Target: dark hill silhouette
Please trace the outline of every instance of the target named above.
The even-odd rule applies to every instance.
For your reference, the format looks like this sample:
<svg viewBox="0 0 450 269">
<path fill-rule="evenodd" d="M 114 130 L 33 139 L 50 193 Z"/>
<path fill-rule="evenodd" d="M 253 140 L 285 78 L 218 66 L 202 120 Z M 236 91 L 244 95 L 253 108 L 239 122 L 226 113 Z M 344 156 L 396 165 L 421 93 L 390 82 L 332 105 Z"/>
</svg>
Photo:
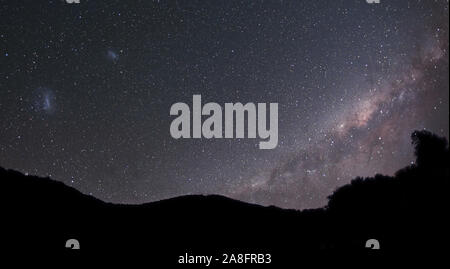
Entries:
<svg viewBox="0 0 450 269">
<path fill-rule="evenodd" d="M 89 254 L 101 252 L 110 253 L 144 251 L 153 262 L 157 260 L 168 264 L 177 262 L 179 256 L 187 252 L 202 255 L 229 253 L 271 253 L 275 262 L 298 261 L 299 256 L 305 257 L 309 253 L 345 253 L 349 255 L 375 256 L 421 253 L 425 251 L 441 252 L 442 243 L 446 243 L 448 223 L 443 216 L 449 213 L 447 199 L 449 183 L 449 151 L 447 141 L 426 131 L 413 132 L 412 139 L 417 159 L 416 163 L 397 172 L 393 177 L 380 175 L 370 178 L 356 178 L 349 184 L 339 188 L 329 197 L 329 203 L 325 208 L 299 211 L 254 205 L 215 195 L 204 196 L 200 195 L 186 196 L 140 205 L 124 205 L 107 203 L 82 193 L 62 183 L 50 179 L 24 175 L 18 172 L 0 168 L 2 207 L 2 222 L 7 223 L 2 229 L 2 244 L 13 251 L 35 251 L 44 250 L 51 253 L 62 252 L 72 256 L 75 251 L 64 249 L 66 239 L 75 238 L 80 241 L 81 253 Z M 381 249 L 377 251 L 364 248 L 365 241 L 372 238 L 379 240 Z"/>
</svg>

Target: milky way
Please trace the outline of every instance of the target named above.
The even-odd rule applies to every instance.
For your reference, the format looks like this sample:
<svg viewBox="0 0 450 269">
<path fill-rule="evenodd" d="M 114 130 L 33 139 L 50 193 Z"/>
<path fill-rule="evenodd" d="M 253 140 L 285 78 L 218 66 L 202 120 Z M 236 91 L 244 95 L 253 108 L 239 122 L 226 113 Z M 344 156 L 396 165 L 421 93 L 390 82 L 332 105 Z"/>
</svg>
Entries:
<svg viewBox="0 0 450 269">
<path fill-rule="evenodd" d="M 434 73 L 439 72 L 444 76 L 448 69 L 448 54 L 447 43 L 442 44 L 434 40 L 429 47 L 424 47 L 420 53 L 413 55 L 410 63 L 398 70 L 385 81 L 381 77 L 374 83 L 369 83 L 363 94 L 354 98 L 349 103 L 344 105 L 329 117 L 324 117 L 320 132 L 315 134 L 308 144 L 293 152 L 287 161 L 281 162 L 267 174 L 262 173 L 256 176 L 247 184 L 243 184 L 244 188 L 237 187 L 238 191 L 233 191 L 234 196 L 254 202 L 268 203 L 263 199 L 259 200 L 258 195 L 262 193 L 267 198 L 267 192 L 272 193 L 269 204 L 287 204 L 291 207 L 295 207 L 301 204 L 305 207 L 315 207 L 320 206 L 314 196 L 329 194 L 346 179 L 353 178 L 357 176 L 369 176 L 378 173 L 386 173 L 391 174 L 400 167 L 398 163 L 391 163 L 397 154 L 403 155 L 413 161 L 411 150 L 401 144 L 409 142 L 408 137 L 413 129 L 426 129 L 426 119 L 423 114 L 417 113 L 417 109 L 422 107 L 424 102 L 433 102 L 436 94 L 440 91 L 448 91 L 448 79 L 442 78 L 445 85 L 440 85 Z M 306 192 L 310 201 L 305 201 L 303 196 Z M 409 165 L 403 161 L 403 165 Z M 432 107 L 433 111 L 438 108 Z"/>
<path fill-rule="evenodd" d="M 389 175 L 414 161 L 410 138 L 413 130 L 426 129 L 448 138 L 449 114 L 448 51 L 448 1 L 383 1 L 379 4 L 369 4 L 362 0 L 332 1 L 83 1 L 79 4 L 68 4 L 63 1 L 34 1 L 26 3 L 10 0 L 1 5 L 0 57 L 0 165 L 26 173 L 51 177 L 106 201 L 121 203 L 143 203 L 188 194 L 219 194 L 258 204 L 302 209 L 323 206 L 334 189 L 359 176 L 372 176 L 377 173 Z M 279 143 L 274 150 L 259 150 L 257 139 L 173 139 L 168 129 L 173 118 L 169 114 L 170 106 L 177 102 L 191 103 L 193 94 L 201 94 L 203 102 L 279 103 Z"/>
</svg>

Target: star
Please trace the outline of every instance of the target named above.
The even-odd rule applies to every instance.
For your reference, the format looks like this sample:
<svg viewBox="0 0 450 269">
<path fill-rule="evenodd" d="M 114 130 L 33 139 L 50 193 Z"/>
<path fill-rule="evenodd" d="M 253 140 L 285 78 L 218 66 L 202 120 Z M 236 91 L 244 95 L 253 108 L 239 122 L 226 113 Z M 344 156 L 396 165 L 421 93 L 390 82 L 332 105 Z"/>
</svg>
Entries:
<svg viewBox="0 0 450 269">
<path fill-rule="evenodd" d="M 222 1 L 210 5 L 205 1 L 135 1 L 128 3 L 110 1 L 73 5 L 60 1 L 11 1 L 2 7 L 6 17 L 18 22 L 5 24 L 0 34 L 2 59 L 0 67 L 0 156 L 6 156 L 0 165 L 40 176 L 49 176 L 108 202 L 121 203 L 143 203 L 189 194 L 218 194 L 253 203 L 300 209 L 322 207 L 332 192 L 357 176 L 372 176 L 376 173 L 390 175 L 415 160 L 409 138 L 413 131 L 425 128 L 441 136 L 449 137 L 448 62 L 448 1 L 386 1 L 371 5 L 361 1 L 283 1 L 276 4 L 260 1 Z M 170 107 L 176 103 L 191 103 L 194 95 L 201 95 L 203 103 L 278 103 L 278 144 L 271 150 L 259 150 L 259 141 L 246 136 L 238 139 L 174 139 L 170 134 Z M 39 12 L 21 12 L 25 10 L 49 10 L 53 16 Z"/>
</svg>

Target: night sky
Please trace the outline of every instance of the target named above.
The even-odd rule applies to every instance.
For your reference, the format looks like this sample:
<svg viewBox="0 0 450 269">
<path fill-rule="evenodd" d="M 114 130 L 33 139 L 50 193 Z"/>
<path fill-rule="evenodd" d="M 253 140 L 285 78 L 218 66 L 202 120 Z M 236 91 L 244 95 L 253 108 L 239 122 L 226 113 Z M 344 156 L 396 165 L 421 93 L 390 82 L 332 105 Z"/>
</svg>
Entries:
<svg viewBox="0 0 450 269">
<path fill-rule="evenodd" d="M 253 203 L 299 209 L 323 206 L 334 189 L 359 176 L 372 176 L 377 173 L 390 174 L 414 161 L 410 137 L 413 130 L 425 128 L 441 136 L 449 137 L 449 73 L 448 1 L 405 1 L 381 0 L 381 4 L 368 4 L 365 0 L 293 1 L 190 1 L 80 0 L 81 4 L 68 4 L 63 1 L 11 1 L 0 1 L 0 166 L 30 174 L 50 177 L 106 201 L 118 203 L 143 203 L 189 194 L 218 194 Z M 258 146 L 260 139 L 173 139 L 169 131 L 173 118 L 169 113 L 172 103 L 183 102 L 191 106 L 193 94 L 202 94 L 202 102 L 279 103 L 279 143 L 274 150 L 261 150 Z"/>
</svg>

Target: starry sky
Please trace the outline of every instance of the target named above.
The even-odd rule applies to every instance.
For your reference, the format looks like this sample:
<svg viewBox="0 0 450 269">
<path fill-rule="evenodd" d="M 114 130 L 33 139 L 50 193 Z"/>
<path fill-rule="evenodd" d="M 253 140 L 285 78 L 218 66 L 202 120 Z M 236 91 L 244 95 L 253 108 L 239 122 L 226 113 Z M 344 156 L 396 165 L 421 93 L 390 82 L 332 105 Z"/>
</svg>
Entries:
<svg viewBox="0 0 450 269">
<path fill-rule="evenodd" d="M 448 1 L 409 1 L 381 0 L 381 4 L 369 4 L 363 0 L 291 1 L 235 1 L 231 0 L 197 1 L 80 0 L 81 4 L 68 4 L 64 1 L 39 1 L 2 0 L 0 6 L 0 166 L 30 174 L 50 177 L 108 202 L 123 203 L 143 203 L 189 194 L 219 194 L 251 203 L 301 209 L 323 206 L 334 189 L 359 176 L 371 176 L 377 173 L 390 174 L 414 161 L 410 135 L 413 130 L 424 128 L 444 137 L 449 137 L 449 72 Z M 259 139 L 172 139 L 169 130 L 174 117 L 169 114 L 171 105 L 179 101 L 192 105 L 193 94 L 202 94 L 202 102 L 279 103 L 279 146 L 271 150 L 259 150 Z"/>
</svg>

